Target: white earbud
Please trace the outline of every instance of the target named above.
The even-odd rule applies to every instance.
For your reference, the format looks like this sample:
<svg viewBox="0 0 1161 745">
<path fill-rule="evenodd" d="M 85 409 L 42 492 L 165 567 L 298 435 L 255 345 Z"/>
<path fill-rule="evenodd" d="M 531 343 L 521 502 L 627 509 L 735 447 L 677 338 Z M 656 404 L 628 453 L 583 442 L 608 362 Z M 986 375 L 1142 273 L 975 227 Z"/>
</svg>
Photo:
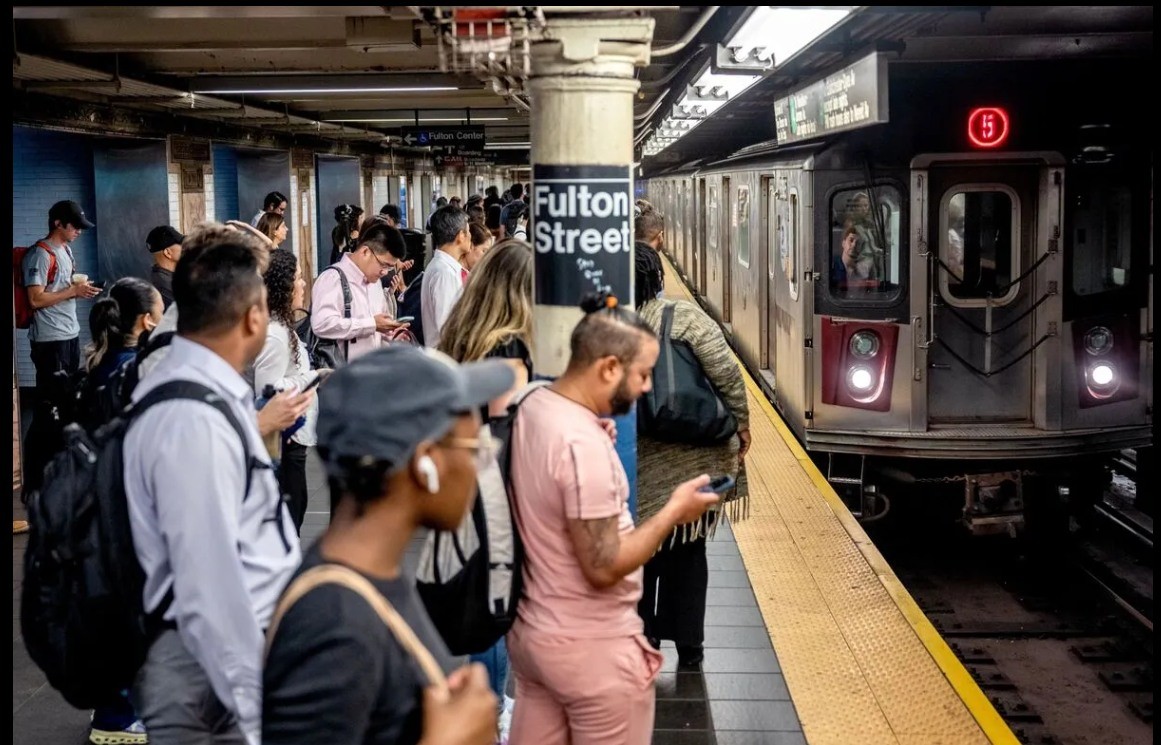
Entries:
<svg viewBox="0 0 1161 745">
<path fill-rule="evenodd" d="M 439 480 L 437 467 L 431 457 L 425 455 L 418 460 L 416 465 L 421 474 L 423 474 L 428 492 L 434 494 L 439 491 Z"/>
</svg>

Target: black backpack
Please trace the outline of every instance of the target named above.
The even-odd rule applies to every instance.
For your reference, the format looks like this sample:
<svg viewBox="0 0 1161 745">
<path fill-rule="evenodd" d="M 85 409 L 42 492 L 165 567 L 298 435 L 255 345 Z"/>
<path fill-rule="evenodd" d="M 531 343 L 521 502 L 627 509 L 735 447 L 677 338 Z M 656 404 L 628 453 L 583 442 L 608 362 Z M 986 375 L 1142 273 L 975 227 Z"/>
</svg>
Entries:
<svg viewBox="0 0 1161 745">
<path fill-rule="evenodd" d="M 120 692 L 130 687 L 172 601 L 172 588 L 155 611 L 147 615 L 143 606 L 144 573 L 135 555 L 124 483 L 123 445 L 126 432 L 138 415 L 160 402 L 182 399 L 201 401 L 221 412 L 241 439 L 248 465 L 257 462 L 251 455 L 246 434 L 226 402 L 209 387 L 190 381 L 172 381 L 159 386 L 91 434 L 75 423 L 65 428 L 65 449 L 54 457 L 45 470 L 43 487 L 31 495 L 28 508 L 30 531 L 24 561 L 20 628 L 29 655 L 64 698 L 75 707 L 88 709 L 117 700 Z M 252 472 L 248 468 L 246 486 L 248 494 Z"/>
<path fill-rule="evenodd" d="M 424 273 L 420 272 L 407 288 L 404 294 L 404 298 L 397 310 L 397 318 L 409 317 L 413 319 L 410 323 L 409 331 L 418 345 L 423 346 L 424 342 L 422 319 L 422 284 Z"/>
<path fill-rule="evenodd" d="M 641 397 L 638 406 L 638 427 L 640 432 L 658 440 L 699 445 L 704 445 L 722 442 L 737 432 L 737 422 L 732 412 L 725 405 L 713 384 L 707 377 L 693 349 L 688 344 L 672 339 L 672 327 L 675 307 L 669 302 L 663 311 L 659 335 L 660 353 L 653 374 L 653 388 Z"/>
<path fill-rule="evenodd" d="M 349 340 L 326 339 L 316 335 L 311 325 L 311 315 L 308 314 L 295 331 L 306 346 L 312 369 L 335 369 L 346 364 L 349 345 Z M 338 274 L 343 294 L 344 304 L 343 317 L 349 319 L 351 315 L 352 294 L 348 280 L 343 271 L 333 264 L 322 271 L 333 270 Z"/>
<path fill-rule="evenodd" d="M 136 356 L 116 369 L 104 383 L 97 384 L 86 372 L 76 387 L 76 404 L 71 420 L 91 432 L 110 421 L 129 405 L 133 391 L 140 380 L 140 367 L 143 361 L 158 350 L 169 346 L 176 332 L 164 332 L 150 337 Z"/>
<path fill-rule="evenodd" d="M 496 458 L 478 473 L 478 494 L 471 511 L 455 531 L 430 531 L 425 539 L 416 574 L 417 590 L 433 623 L 451 652 L 456 655 L 474 654 L 486 651 L 508 632 L 515 620 L 517 604 L 522 592 L 523 548 L 515 522 L 514 497 L 511 480 L 511 437 L 520 405 L 534 391 L 546 385 L 550 381 L 535 381 L 517 393 L 504 416 L 492 418 L 486 427 L 500 446 Z"/>
</svg>

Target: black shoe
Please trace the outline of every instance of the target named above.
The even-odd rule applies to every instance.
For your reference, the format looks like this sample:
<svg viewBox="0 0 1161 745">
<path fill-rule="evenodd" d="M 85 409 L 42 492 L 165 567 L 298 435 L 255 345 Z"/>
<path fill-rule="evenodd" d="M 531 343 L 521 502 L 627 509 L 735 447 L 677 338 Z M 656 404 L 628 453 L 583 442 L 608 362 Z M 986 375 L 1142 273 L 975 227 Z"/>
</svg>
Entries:
<svg viewBox="0 0 1161 745">
<path fill-rule="evenodd" d="M 701 645 L 695 646 L 681 646 L 677 647 L 678 655 L 678 666 L 687 668 L 700 666 L 704 659 L 704 651 Z"/>
</svg>

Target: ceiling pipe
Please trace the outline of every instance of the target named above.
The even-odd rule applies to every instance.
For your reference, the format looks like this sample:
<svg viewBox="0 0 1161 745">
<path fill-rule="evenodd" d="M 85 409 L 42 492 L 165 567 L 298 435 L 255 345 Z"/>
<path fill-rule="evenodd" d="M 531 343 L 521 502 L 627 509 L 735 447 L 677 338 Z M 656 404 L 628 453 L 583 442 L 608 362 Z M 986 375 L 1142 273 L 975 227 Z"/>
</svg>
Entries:
<svg viewBox="0 0 1161 745">
<path fill-rule="evenodd" d="M 683 50 L 703 28 L 721 6 L 707 6 L 700 17 L 686 32 L 677 42 L 663 47 L 656 47 L 651 50 L 651 57 L 655 58 L 660 57 L 669 56 Z"/>
<path fill-rule="evenodd" d="M 670 88 L 666 88 L 657 98 L 648 111 L 642 114 L 634 116 L 634 120 L 639 123 L 650 119 L 660 107 L 661 104 L 670 92 Z"/>
</svg>

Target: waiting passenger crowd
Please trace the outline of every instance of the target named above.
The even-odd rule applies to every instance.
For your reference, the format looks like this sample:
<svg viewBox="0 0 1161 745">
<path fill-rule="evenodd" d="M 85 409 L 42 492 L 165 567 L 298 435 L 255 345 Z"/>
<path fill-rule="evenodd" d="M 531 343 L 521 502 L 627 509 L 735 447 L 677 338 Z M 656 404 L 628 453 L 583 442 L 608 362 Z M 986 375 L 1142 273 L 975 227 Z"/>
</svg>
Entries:
<svg viewBox="0 0 1161 745">
<path fill-rule="evenodd" d="M 93 224 L 75 202 L 59 202 L 49 211 L 49 233 L 23 258 L 22 277 L 33 313 L 29 334 L 39 396 L 25 448 L 26 492 L 34 492 L 69 420 L 94 428 L 171 381 L 199 382 L 224 401 L 239 429 L 219 409 L 191 399 L 165 400 L 134 417 L 124 441 L 124 479 L 134 551 L 145 575 L 143 609 L 160 619 L 132 688 L 93 713 L 93 743 L 391 743 L 458 744 L 649 743 L 662 638 L 675 641 L 682 667 L 695 670 L 702 660 L 707 579 L 706 548 L 724 502 L 746 498 L 744 459 L 750 443 L 745 386 L 721 330 L 694 302 L 663 299 L 664 217 L 647 203 L 637 203 L 636 304 L 605 296 L 584 298 L 565 373 L 525 395 L 510 433 L 508 491 L 522 549 L 523 588 L 512 628 L 465 665 L 448 651 L 402 563 L 407 546 L 423 531 L 458 531 L 469 518 L 479 476 L 499 455 L 488 425 L 512 411 L 508 403 L 535 378 L 532 349 L 532 257 L 522 185 L 514 183 L 502 200 L 495 186 L 460 207 L 456 198 L 430 215 L 431 258 L 410 255 L 394 205 L 363 221 L 351 204 L 337 207 L 333 262 L 317 274 L 308 303 L 302 265 L 284 243 L 286 197 L 273 191 L 252 221 L 201 224 L 184 236 L 171 226 L 155 227 L 145 239 L 154 264 L 149 281 L 125 276 L 104 289 L 76 272 L 70 245 Z M 653 388 L 652 374 L 665 340 L 688 345 L 736 422 L 736 435 L 712 444 L 643 431 L 639 444 L 638 513 L 629 514 L 629 483 L 616 451 L 613 421 Z M 300 548 L 298 535 L 307 510 L 308 449 L 317 448 L 330 489 L 331 524 L 317 542 Z M 89 316 L 92 344 L 80 351 L 76 299 L 98 297 Z M 730 476 L 728 492 L 709 491 L 709 474 Z"/>
</svg>

